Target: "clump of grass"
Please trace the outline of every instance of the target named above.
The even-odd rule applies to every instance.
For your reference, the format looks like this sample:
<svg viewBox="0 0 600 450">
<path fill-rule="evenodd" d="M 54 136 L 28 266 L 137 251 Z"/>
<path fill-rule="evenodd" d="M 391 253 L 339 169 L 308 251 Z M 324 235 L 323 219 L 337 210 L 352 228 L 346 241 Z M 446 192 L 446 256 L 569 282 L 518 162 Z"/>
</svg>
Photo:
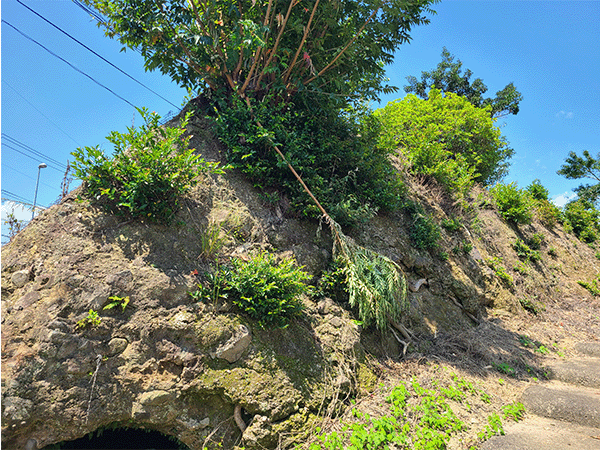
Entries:
<svg viewBox="0 0 600 450">
<path fill-rule="evenodd" d="M 486 261 L 488 265 L 502 281 L 506 282 L 509 286 L 513 284 L 513 280 L 512 276 L 508 273 L 503 265 L 502 257 L 493 257 L 487 260 Z"/>
<path fill-rule="evenodd" d="M 577 283 L 589 291 L 592 295 L 596 296 L 600 296 L 600 274 L 597 279 L 594 279 L 589 282 L 581 281 L 577 281 Z"/>
</svg>

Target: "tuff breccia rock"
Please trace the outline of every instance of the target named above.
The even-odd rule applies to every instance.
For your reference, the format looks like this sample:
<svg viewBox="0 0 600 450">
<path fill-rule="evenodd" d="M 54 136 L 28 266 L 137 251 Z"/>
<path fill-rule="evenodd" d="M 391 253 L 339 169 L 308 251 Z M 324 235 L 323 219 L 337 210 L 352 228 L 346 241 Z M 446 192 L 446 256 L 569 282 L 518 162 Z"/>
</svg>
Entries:
<svg viewBox="0 0 600 450">
<path fill-rule="evenodd" d="M 337 374 L 340 355 L 345 355 L 348 371 L 361 362 L 360 333 L 344 310 L 336 308 L 337 327 L 327 323 L 308 299 L 305 317 L 284 330 L 263 330 L 231 308 L 194 301 L 188 293 L 198 287 L 197 273 L 210 267 L 197 258 L 201 253 L 198 233 L 202 226 L 167 230 L 162 227 L 124 221 L 101 212 L 71 197 L 40 215 L 3 250 L 2 293 L 2 441 L 6 448 L 40 449 L 51 444 L 72 440 L 109 425 L 152 429 L 173 436 L 193 450 L 203 448 L 207 439 L 231 449 L 237 442 L 251 448 L 278 442 L 273 424 L 289 432 L 306 425 L 309 415 L 317 412 L 323 401 L 329 401 L 332 370 Z M 269 218 L 258 220 L 243 210 L 236 210 L 239 217 L 226 219 L 244 223 L 251 241 L 247 249 L 271 248 L 263 229 Z M 188 221 L 201 223 L 208 211 L 201 204 L 189 202 Z M 232 419 L 237 404 L 251 425 L 243 435 Z M 113 296 L 131 299 L 126 308 L 103 309 Z M 99 324 L 84 323 L 91 310 L 98 313 Z M 220 210 L 207 213 L 231 215 L 231 204 L 227 204 Z M 296 246 L 296 254 L 309 253 L 313 245 Z M 289 426 L 283 424 L 293 416 Z M 349 372 L 346 379 L 355 380 Z"/>
</svg>

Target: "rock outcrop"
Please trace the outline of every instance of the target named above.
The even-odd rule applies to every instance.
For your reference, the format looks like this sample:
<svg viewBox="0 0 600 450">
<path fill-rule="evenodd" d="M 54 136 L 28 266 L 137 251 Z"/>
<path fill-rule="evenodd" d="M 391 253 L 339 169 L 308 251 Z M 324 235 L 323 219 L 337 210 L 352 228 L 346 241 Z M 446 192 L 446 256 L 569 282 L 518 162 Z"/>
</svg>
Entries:
<svg viewBox="0 0 600 450">
<path fill-rule="evenodd" d="M 285 446 L 309 433 L 319 414 L 334 413 L 349 394 L 374 377 L 364 363 L 364 350 L 376 355 L 398 356 L 402 353 L 394 337 L 364 330 L 352 320 L 351 313 L 332 300 L 305 300 L 305 316 L 283 330 L 264 330 L 226 303 L 202 303 L 190 297 L 209 261 L 224 256 L 246 257 L 252 251 L 263 249 L 293 257 L 315 276 L 331 262 L 331 244 L 326 237 L 316 239 L 318 224 L 283 215 L 280 208 L 263 204 L 257 192 L 240 175 L 232 173 L 204 180 L 185 200 L 173 227 L 133 222 L 110 215 L 77 198 L 77 191 L 36 218 L 2 250 L 2 444 L 8 448 L 33 450 L 83 436 L 92 431 L 113 425 L 152 429 L 173 437 L 194 450 L 213 442 L 229 449 L 239 444 L 249 449 Z M 375 218 L 369 225 L 351 231 L 356 241 L 395 260 L 405 269 L 410 289 L 406 326 L 425 336 L 472 327 L 485 318 L 486 307 L 497 307 L 514 313 L 520 310 L 517 294 L 533 289 L 539 295 L 552 300 L 560 280 L 550 263 L 538 263 L 528 278 L 506 287 L 485 262 L 495 255 L 504 255 L 507 264 L 517 260 L 510 243 L 516 234 L 491 211 L 483 209 L 478 217 L 480 230 L 474 237 L 468 230 L 443 234 L 444 259 L 432 252 L 416 251 L 411 245 L 408 220 L 401 212 Z M 206 159 L 218 160 L 218 147 L 201 121 L 196 120 L 189 128 L 197 137 L 191 143 Z M 572 261 L 589 259 L 590 251 L 566 242 L 557 251 L 573 254 Z M 451 213 L 453 205 L 445 208 L 424 197 L 431 214 L 439 219 Z M 111 297 L 130 300 L 125 308 L 104 309 Z M 219 228 L 218 243 L 204 240 L 211 225 Z M 586 292 L 573 282 L 567 288 Z M 559 269 L 569 275 L 571 263 Z M 597 271 L 590 262 L 586 275 Z"/>
</svg>

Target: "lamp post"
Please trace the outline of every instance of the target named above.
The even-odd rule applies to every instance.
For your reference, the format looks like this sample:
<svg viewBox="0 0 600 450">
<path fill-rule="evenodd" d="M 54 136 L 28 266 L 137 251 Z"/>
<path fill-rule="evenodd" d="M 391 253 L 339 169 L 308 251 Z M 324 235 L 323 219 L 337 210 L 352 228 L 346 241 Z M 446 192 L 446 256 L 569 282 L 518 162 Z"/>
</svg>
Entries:
<svg viewBox="0 0 600 450">
<path fill-rule="evenodd" d="M 31 220 L 33 220 L 34 219 L 36 202 L 37 198 L 38 189 L 41 169 L 45 168 L 48 166 L 44 163 L 40 163 L 38 167 L 38 172 L 36 184 L 34 199 L 32 211 L 32 216 Z"/>
</svg>

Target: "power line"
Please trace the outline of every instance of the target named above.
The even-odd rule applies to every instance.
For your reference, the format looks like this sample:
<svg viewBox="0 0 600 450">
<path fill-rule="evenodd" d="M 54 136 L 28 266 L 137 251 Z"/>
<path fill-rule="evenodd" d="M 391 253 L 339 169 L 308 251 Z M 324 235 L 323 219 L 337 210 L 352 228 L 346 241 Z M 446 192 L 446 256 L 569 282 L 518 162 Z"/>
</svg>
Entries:
<svg viewBox="0 0 600 450">
<path fill-rule="evenodd" d="M 21 142 L 5 133 L 1 133 L 2 138 L 8 140 L 10 144 L 16 145 L 27 151 L 36 155 L 39 157 L 44 158 L 45 160 L 58 166 L 64 170 L 68 167 L 63 163 Z"/>
<path fill-rule="evenodd" d="M 2 198 L 3 200 L 14 201 L 27 204 L 28 206 L 32 206 L 32 201 L 25 198 L 17 194 L 15 194 L 11 192 L 4 189 L 1 189 L 1 191 L 2 195 L 14 197 L 13 199 L 9 198 Z"/>
<path fill-rule="evenodd" d="M 23 32 L 2 18 L 1 22 L 4 23 L 12 28 L 24 37 L 41 47 L 49 53 L 67 64 L 75 70 L 88 78 L 98 85 L 107 90 L 114 95 L 135 109 L 138 108 L 127 100 L 112 90 L 95 79 L 91 76 L 79 69 L 65 59 L 59 56 L 40 43 Z"/>
<path fill-rule="evenodd" d="M 35 158 L 3 142 L 2 146 L 17 152 L 39 163 L 41 160 L 41 158 Z M 55 167 L 51 164 L 48 164 L 48 168 L 49 167 L 61 173 L 65 172 Z"/>
<path fill-rule="evenodd" d="M 6 164 L 6 162 L 3 162 L 2 167 L 4 169 L 8 169 L 13 171 L 25 177 L 35 181 L 37 179 L 36 178 L 30 175 L 24 173 L 18 170 L 11 166 Z M 56 186 L 52 186 L 42 181 L 40 181 L 40 185 L 43 185 L 49 188 L 60 192 L 60 191 Z"/>
<path fill-rule="evenodd" d="M 6 83 L 6 85 L 10 88 L 26 102 L 33 108 L 41 115 L 44 117 L 51 123 L 59 130 L 68 137 L 74 142 L 78 145 L 81 146 L 78 142 L 62 129 L 54 122 L 38 109 L 37 108 L 34 104 L 29 101 L 12 86 L 7 82 L 3 78 L 2 83 Z"/>
<path fill-rule="evenodd" d="M 19 0 L 15 0 L 20 4 L 61 32 L 96 56 L 101 59 L 105 62 L 143 87 L 156 95 L 168 103 L 178 109 L 178 106 L 174 104 L 161 95 L 139 81 L 106 59 L 84 44 L 41 15 L 23 3 Z"/>
</svg>

